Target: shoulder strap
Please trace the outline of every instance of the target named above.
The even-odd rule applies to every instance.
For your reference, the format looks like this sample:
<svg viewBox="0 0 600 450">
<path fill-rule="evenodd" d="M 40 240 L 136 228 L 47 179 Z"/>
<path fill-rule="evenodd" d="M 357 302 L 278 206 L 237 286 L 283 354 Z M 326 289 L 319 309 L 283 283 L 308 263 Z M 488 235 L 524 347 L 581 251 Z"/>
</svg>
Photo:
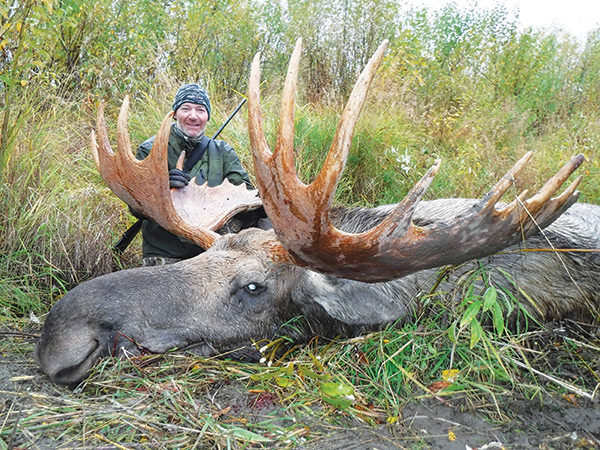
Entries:
<svg viewBox="0 0 600 450">
<path fill-rule="evenodd" d="M 205 136 L 203 138 L 199 145 L 189 156 L 186 161 L 184 165 L 183 172 L 187 173 L 194 167 L 201 158 L 206 151 L 212 139 Z"/>
</svg>

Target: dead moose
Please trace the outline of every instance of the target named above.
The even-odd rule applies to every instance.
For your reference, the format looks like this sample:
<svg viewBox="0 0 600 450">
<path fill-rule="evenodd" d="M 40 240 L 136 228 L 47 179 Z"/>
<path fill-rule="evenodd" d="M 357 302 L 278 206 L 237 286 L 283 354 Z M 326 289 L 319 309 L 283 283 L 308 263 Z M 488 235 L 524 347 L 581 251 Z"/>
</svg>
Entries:
<svg viewBox="0 0 600 450">
<path fill-rule="evenodd" d="M 579 177 L 559 196 L 551 198 L 584 159 L 580 154 L 564 167 L 532 198 L 524 192 L 507 205 L 499 202 L 531 155 L 526 155 L 481 199 L 447 199 L 419 201 L 441 165 L 438 160 L 401 203 L 372 209 L 332 208 L 332 201 L 348 155 L 356 123 L 369 86 L 387 46 L 383 43 L 361 74 L 343 112 L 324 166 L 314 181 L 306 186 L 295 175 L 293 149 L 295 96 L 301 45 L 299 41 L 292 55 L 282 97 L 282 107 L 275 152 L 269 150 L 263 131 L 259 95 L 260 74 L 259 55 L 254 58 L 249 85 L 249 131 L 260 200 L 255 190 L 249 194 L 230 185 L 209 188 L 192 183 L 183 190 L 170 192 L 165 168 L 170 116 L 165 118 L 149 158 L 138 162 L 133 156 L 127 130 L 128 101 L 124 102 L 118 122 L 118 152 L 111 151 L 102 107 L 98 114 L 98 144 L 92 139 L 97 164 L 107 184 L 122 200 L 169 230 L 199 244 L 207 251 L 192 259 L 168 266 L 130 269 L 108 274 L 79 285 L 57 302 L 48 315 L 34 354 L 38 363 L 54 382 L 69 384 L 80 382 L 99 359 L 110 354 L 161 352 L 174 348 L 190 347 L 201 356 L 224 354 L 236 358 L 260 356 L 251 343 L 284 333 L 298 342 L 314 336 L 349 336 L 413 316 L 419 295 L 430 290 L 438 280 L 435 267 L 456 265 L 437 289 L 443 292 L 476 267 L 485 266 L 489 272 L 488 282 L 511 289 L 533 315 L 546 321 L 569 316 L 593 321 L 600 297 L 600 256 L 594 250 L 600 248 L 600 206 L 577 204 Z M 222 236 L 214 231 L 235 213 L 262 204 L 273 226 L 272 231 L 253 228 Z M 290 319 L 302 316 L 306 327 L 282 328 Z"/>
</svg>

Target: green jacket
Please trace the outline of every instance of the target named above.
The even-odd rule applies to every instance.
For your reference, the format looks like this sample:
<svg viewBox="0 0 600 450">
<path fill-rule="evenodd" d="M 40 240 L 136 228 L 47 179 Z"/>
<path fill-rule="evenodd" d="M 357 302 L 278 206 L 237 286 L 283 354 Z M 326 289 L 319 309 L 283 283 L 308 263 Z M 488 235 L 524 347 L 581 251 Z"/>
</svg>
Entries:
<svg viewBox="0 0 600 450">
<path fill-rule="evenodd" d="M 218 140 L 211 140 L 207 149 L 199 160 L 188 173 L 192 177 L 196 177 L 197 183 L 201 184 L 208 181 L 208 186 L 212 187 L 220 185 L 226 178 L 235 185 L 246 184 L 249 190 L 253 188 L 247 173 L 243 168 L 237 155 L 232 147 L 224 141 Z M 142 248 L 144 257 L 161 257 L 181 259 L 186 259 L 196 256 L 201 253 L 203 249 L 188 241 L 169 232 L 154 222 L 145 218 L 142 223 Z M 180 138 L 172 131 L 170 135 L 168 149 L 168 170 L 174 169 L 182 150 L 186 150 L 186 154 L 190 156 L 193 145 Z M 155 136 L 140 145 L 136 154 L 136 159 L 141 160 L 147 157 L 151 149 Z"/>
</svg>

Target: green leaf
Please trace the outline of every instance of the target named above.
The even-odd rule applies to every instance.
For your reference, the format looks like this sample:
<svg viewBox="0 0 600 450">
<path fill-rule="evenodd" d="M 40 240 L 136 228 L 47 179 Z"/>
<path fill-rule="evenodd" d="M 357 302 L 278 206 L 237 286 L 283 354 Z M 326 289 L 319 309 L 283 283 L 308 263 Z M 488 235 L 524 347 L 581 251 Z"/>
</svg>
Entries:
<svg viewBox="0 0 600 450">
<path fill-rule="evenodd" d="M 248 430 L 239 427 L 229 428 L 229 432 L 235 437 L 244 441 L 257 443 L 260 442 L 271 442 L 271 439 L 267 438 L 263 436 Z"/>
<path fill-rule="evenodd" d="M 351 406 L 352 405 L 352 401 L 348 399 L 341 397 L 343 398 L 335 398 L 326 396 L 322 396 L 323 401 L 324 401 L 336 407 L 341 409 L 345 409 Z"/>
<path fill-rule="evenodd" d="M 471 340 L 470 347 L 472 350 L 477 343 L 483 337 L 484 333 L 483 329 L 480 324 L 478 320 L 472 320 L 470 324 L 471 334 Z"/>
<path fill-rule="evenodd" d="M 321 381 L 325 381 L 329 379 L 331 377 L 327 374 L 318 374 L 305 367 L 299 364 L 298 368 L 302 375 L 309 378 L 316 379 Z"/>
<path fill-rule="evenodd" d="M 457 322 L 455 320 L 450 326 L 448 330 L 448 336 L 451 342 L 456 343 L 456 326 Z"/>
<path fill-rule="evenodd" d="M 354 391 L 352 386 L 342 382 L 323 382 L 320 386 L 323 393 L 328 396 L 336 398 L 348 396 L 353 395 Z"/>
<path fill-rule="evenodd" d="M 249 377 L 253 380 L 256 381 L 264 381 L 281 375 L 283 371 L 279 368 L 274 370 L 261 373 L 253 374 Z"/>
<path fill-rule="evenodd" d="M 461 320 L 460 326 L 462 327 L 471 322 L 477 315 L 481 309 L 482 305 L 482 301 L 481 300 L 477 300 L 470 305 L 465 312 Z"/>
<path fill-rule="evenodd" d="M 295 367 L 294 363 L 290 363 L 281 369 L 281 372 L 287 375 L 292 375 Z"/>
<path fill-rule="evenodd" d="M 294 379 L 286 375 L 282 375 L 275 378 L 275 381 L 279 387 L 287 387 L 293 383 Z"/>
<path fill-rule="evenodd" d="M 504 330 L 504 317 L 502 311 L 502 309 L 499 303 L 496 303 L 492 311 L 493 321 L 493 325 L 495 330 L 498 335 L 502 334 Z"/>
<path fill-rule="evenodd" d="M 497 291 L 495 287 L 494 286 L 490 286 L 485 292 L 483 298 L 483 310 L 486 311 L 490 309 L 494 304 L 497 304 Z"/>
<path fill-rule="evenodd" d="M 318 358 L 311 353 L 309 353 L 309 355 L 311 358 L 316 368 L 320 371 L 324 371 L 324 368 L 322 364 Z"/>
</svg>

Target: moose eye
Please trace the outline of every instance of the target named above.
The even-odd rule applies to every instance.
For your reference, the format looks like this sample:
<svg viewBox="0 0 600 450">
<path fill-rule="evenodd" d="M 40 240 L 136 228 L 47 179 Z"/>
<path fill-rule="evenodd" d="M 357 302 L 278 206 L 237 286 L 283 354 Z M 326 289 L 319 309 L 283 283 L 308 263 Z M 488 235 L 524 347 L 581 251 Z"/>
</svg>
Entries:
<svg viewBox="0 0 600 450">
<path fill-rule="evenodd" d="M 262 285 L 258 283 L 252 282 L 244 286 L 244 288 L 248 293 L 253 294 L 258 294 L 264 291 L 265 287 Z"/>
</svg>

